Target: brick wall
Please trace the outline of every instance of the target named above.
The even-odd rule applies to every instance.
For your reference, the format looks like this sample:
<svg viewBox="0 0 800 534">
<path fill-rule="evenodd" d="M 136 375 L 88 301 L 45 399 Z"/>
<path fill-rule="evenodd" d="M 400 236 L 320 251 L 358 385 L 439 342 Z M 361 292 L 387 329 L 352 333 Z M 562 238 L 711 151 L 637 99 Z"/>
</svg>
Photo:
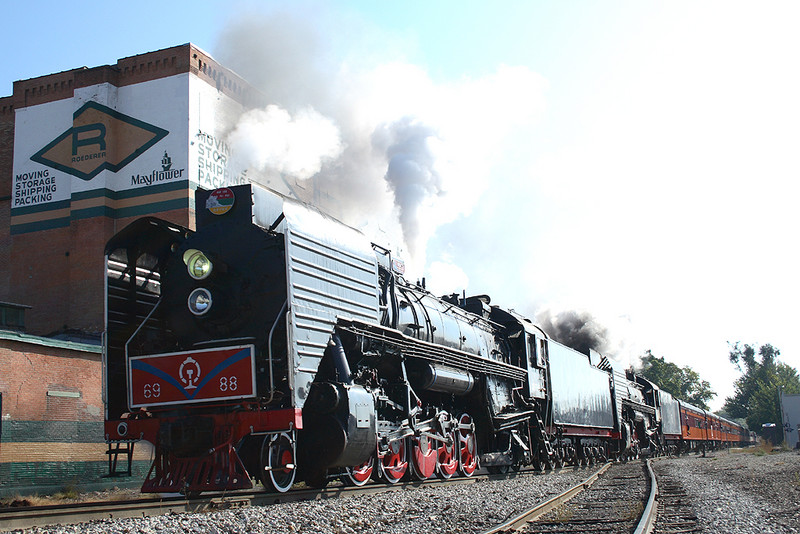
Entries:
<svg viewBox="0 0 800 534">
<path fill-rule="evenodd" d="M 264 105 L 264 96 L 238 75 L 221 65 L 200 49 L 188 43 L 173 47 L 119 59 L 115 65 L 107 65 L 90 68 L 84 67 L 49 75 L 14 82 L 13 103 L 17 108 L 44 103 L 71 97 L 75 88 L 84 87 L 106 82 L 119 87 L 140 83 L 183 73 L 190 72 L 229 96 L 247 105 Z"/>
<path fill-rule="evenodd" d="M 39 341 L 31 336 L 13 336 L 9 334 L 0 339 L 0 389 L 3 393 L 3 419 L 39 421 L 64 420 L 103 422 L 103 404 L 101 390 L 101 359 L 100 348 L 76 344 L 58 343 L 47 340 Z"/>
<path fill-rule="evenodd" d="M 14 132 L 14 109 L 12 97 L 0 98 L 0 198 L 6 197 L 11 195 L 13 160 Z"/>
<path fill-rule="evenodd" d="M 96 487 L 119 484 L 120 480 L 102 481 L 108 471 L 105 438 L 103 431 L 102 368 L 99 347 L 61 342 L 6 332 L 0 334 L 0 392 L 3 397 L 0 433 L 0 496 L 18 493 L 57 491 L 65 486 Z M 151 448 L 141 445 L 135 450 L 134 477 L 125 481 L 130 485 L 139 486 L 150 464 Z"/>
<path fill-rule="evenodd" d="M 10 244 L 10 219 L 14 134 L 14 113 L 12 97 L 0 98 L 0 295 L 7 295 L 9 286 Z"/>
<path fill-rule="evenodd" d="M 61 328 L 68 316 L 69 288 L 68 283 L 69 279 L 68 258 L 70 235 L 69 228 L 57 228 L 30 234 L 24 234 L 11 237 L 11 254 L 15 259 L 10 266 L 10 282 L 8 301 L 32 306 L 26 313 L 25 321 L 29 332 L 45 335 Z M 41 328 L 34 327 L 41 324 Z"/>
</svg>

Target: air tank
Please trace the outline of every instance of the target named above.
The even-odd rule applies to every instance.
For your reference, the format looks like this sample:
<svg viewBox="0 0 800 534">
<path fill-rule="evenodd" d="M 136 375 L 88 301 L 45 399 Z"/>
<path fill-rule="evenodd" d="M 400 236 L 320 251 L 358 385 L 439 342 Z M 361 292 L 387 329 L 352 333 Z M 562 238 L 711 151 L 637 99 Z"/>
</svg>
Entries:
<svg viewBox="0 0 800 534">
<path fill-rule="evenodd" d="M 418 367 L 417 372 L 419 387 L 424 390 L 451 394 L 456 395 L 466 395 L 472 390 L 475 381 L 472 375 L 467 371 L 432 363 L 429 363 Z"/>
</svg>

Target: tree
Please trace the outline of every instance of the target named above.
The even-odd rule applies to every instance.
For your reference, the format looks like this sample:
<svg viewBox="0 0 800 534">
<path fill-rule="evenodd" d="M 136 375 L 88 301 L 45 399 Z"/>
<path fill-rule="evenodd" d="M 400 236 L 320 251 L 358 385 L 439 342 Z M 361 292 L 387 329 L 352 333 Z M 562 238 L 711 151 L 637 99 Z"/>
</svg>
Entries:
<svg viewBox="0 0 800 534">
<path fill-rule="evenodd" d="M 800 377 L 795 369 L 779 361 L 780 351 L 769 344 L 762 345 L 757 352 L 754 346 L 746 344 L 742 347 L 738 342 L 730 345 L 729 359 L 744 374 L 734 383 L 734 395 L 726 399 L 724 409 L 734 417 L 745 419 L 750 429 L 759 431 L 763 423 L 781 423 L 780 392 L 791 394 L 800 393 Z"/>
<path fill-rule="evenodd" d="M 699 374 L 688 366 L 681 368 L 672 362 L 666 362 L 664 358 L 654 356 L 649 349 L 642 358 L 642 364 L 641 375 L 659 386 L 659 388 L 669 393 L 675 398 L 708 410 L 708 402 L 717 394 L 712 390 L 709 382 L 700 379 Z"/>
</svg>

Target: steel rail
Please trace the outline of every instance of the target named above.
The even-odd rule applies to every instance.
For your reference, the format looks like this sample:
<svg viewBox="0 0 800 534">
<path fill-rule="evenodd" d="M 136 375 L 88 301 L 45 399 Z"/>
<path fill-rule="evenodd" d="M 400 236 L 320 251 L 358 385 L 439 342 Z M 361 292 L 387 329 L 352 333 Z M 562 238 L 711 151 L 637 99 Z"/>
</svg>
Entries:
<svg viewBox="0 0 800 534">
<path fill-rule="evenodd" d="M 197 503 L 180 497 L 172 498 L 142 499 L 127 501 L 92 502 L 13 508 L 7 508 L 0 510 L 0 531 L 5 532 L 11 530 L 57 525 L 72 524 L 100 519 L 153 516 L 174 512 L 200 511 Z"/>
<path fill-rule="evenodd" d="M 411 489 L 429 485 L 452 484 L 471 484 L 487 480 L 507 479 L 522 475 L 546 476 L 548 472 L 540 472 L 533 469 L 524 469 L 516 473 L 492 474 L 476 474 L 470 477 L 456 477 L 444 480 L 437 478 L 432 478 L 421 481 L 406 481 L 395 484 L 376 483 L 363 486 L 331 486 L 321 489 L 297 489 L 284 493 L 250 490 L 231 492 L 210 492 L 198 498 L 189 499 L 184 496 L 156 497 L 124 501 L 85 502 L 66 504 L 55 504 L 15 508 L 0 508 L 0 532 L 37 527 L 72 524 L 105 519 L 138 518 L 174 513 L 197 513 L 253 506 L 267 506 L 281 503 L 338 498 L 347 495 L 363 495 Z M 554 474 L 570 469 L 583 469 L 576 467 L 552 469 L 549 473 Z"/>
<path fill-rule="evenodd" d="M 607 462 L 596 472 L 584 481 L 573 486 L 562 493 L 544 502 L 539 504 L 499 525 L 487 530 L 482 534 L 495 534 L 503 532 L 512 532 L 517 531 L 524 527 L 528 522 L 533 521 L 571 499 L 585 489 L 589 487 L 606 471 L 612 466 L 612 462 Z"/>
<path fill-rule="evenodd" d="M 657 515 L 657 511 L 658 487 L 656 478 L 652 466 L 652 460 L 648 459 L 646 463 L 647 468 L 650 479 L 650 492 L 647 504 L 642 514 L 640 521 L 633 534 L 650 534 L 654 531 Z"/>
<path fill-rule="evenodd" d="M 246 491 L 211 494 L 190 500 L 183 496 L 147 498 L 125 501 L 88 502 L 0 509 L 0 532 L 62 524 L 73 524 L 102 519 L 137 518 L 174 513 L 195 513 L 253 506 L 267 506 L 281 503 L 338 498 L 347 495 L 362 495 L 404 490 L 425 485 L 450 484 L 471 484 L 491 478 L 507 478 L 515 475 L 509 474 L 504 476 L 490 475 L 478 475 L 470 477 L 461 477 L 444 480 L 433 478 L 422 481 L 408 481 L 395 484 L 371 484 L 364 486 L 336 486 L 319 489 L 299 489 L 284 493 L 257 491 Z"/>
</svg>

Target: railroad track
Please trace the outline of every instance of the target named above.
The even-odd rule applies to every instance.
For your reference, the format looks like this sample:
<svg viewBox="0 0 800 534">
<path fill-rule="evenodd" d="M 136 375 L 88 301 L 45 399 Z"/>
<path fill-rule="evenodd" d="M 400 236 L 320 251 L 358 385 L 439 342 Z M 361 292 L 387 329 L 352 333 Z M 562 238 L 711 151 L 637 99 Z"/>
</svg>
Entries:
<svg viewBox="0 0 800 534">
<path fill-rule="evenodd" d="M 522 514 L 485 532 L 484 534 L 554 532 L 566 533 L 577 532 L 629 533 L 634 531 L 643 534 L 653 521 L 653 516 L 646 504 L 655 501 L 655 494 L 649 496 L 648 487 L 656 487 L 651 483 L 652 471 L 642 462 L 633 462 L 625 464 L 614 464 L 608 463 L 586 480 L 544 503 L 538 504 Z"/>
<path fill-rule="evenodd" d="M 498 475 L 478 474 L 472 477 L 453 478 L 445 481 L 437 479 L 403 482 L 391 485 L 381 484 L 371 484 L 359 487 L 331 485 L 323 489 L 294 489 L 286 493 L 269 493 L 259 490 L 203 494 L 200 498 L 188 499 L 182 496 L 150 498 L 122 501 L 88 502 L 83 503 L 0 509 L 0 532 L 62 524 L 73 524 L 95 520 L 154 516 L 172 513 L 197 513 L 253 506 L 265 506 L 280 503 L 327 499 L 348 496 L 380 493 L 441 484 L 471 484 L 488 479 L 503 479 L 531 473 L 532 469 L 518 472 Z"/>
<path fill-rule="evenodd" d="M 657 492 L 657 510 L 654 528 L 652 532 L 656 534 L 672 534 L 698 532 L 702 531 L 690 500 L 679 481 L 670 475 L 663 468 L 659 468 L 657 463 L 654 467 L 658 481 Z"/>
<path fill-rule="evenodd" d="M 561 533 L 588 532 L 650 534 L 682 534 L 702 531 L 690 500 L 679 481 L 662 469 L 657 473 L 649 459 L 645 464 L 639 462 L 615 465 L 608 463 L 599 471 L 581 483 L 543 503 L 537 505 L 504 523 L 489 530 L 483 534 L 557 532 Z"/>
<path fill-rule="evenodd" d="M 660 483 L 656 483 L 652 465 L 650 461 L 624 464 L 607 463 L 582 482 L 564 492 L 489 530 L 483 534 L 519 532 L 620 532 L 640 534 L 690 532 L 700 531 L 696 517 L 681 486 L 663 471 L 659 473 Z M 442 481 L 431 479 L 421 482 L 404 482 L 393 485 L 376 484 L 359 487 L 338 486 L 321 489 L 298 489 L 285 493 L 267 493 L 260 491 L 210 494 L 194 499 L 176 497 L 46 506 L 14 509 L 0 509 L 0 531 L 52 525 L 84 522 L 97 519 L 141 517 L 172 513 L 194 513 L 288 502 L 328 499 L 346 496 L 380 493 L 440 484 L 471 484 L 484 480 L 516 477 L 521 472 L 502 475 L 479 475 Z"/>
</svg>

